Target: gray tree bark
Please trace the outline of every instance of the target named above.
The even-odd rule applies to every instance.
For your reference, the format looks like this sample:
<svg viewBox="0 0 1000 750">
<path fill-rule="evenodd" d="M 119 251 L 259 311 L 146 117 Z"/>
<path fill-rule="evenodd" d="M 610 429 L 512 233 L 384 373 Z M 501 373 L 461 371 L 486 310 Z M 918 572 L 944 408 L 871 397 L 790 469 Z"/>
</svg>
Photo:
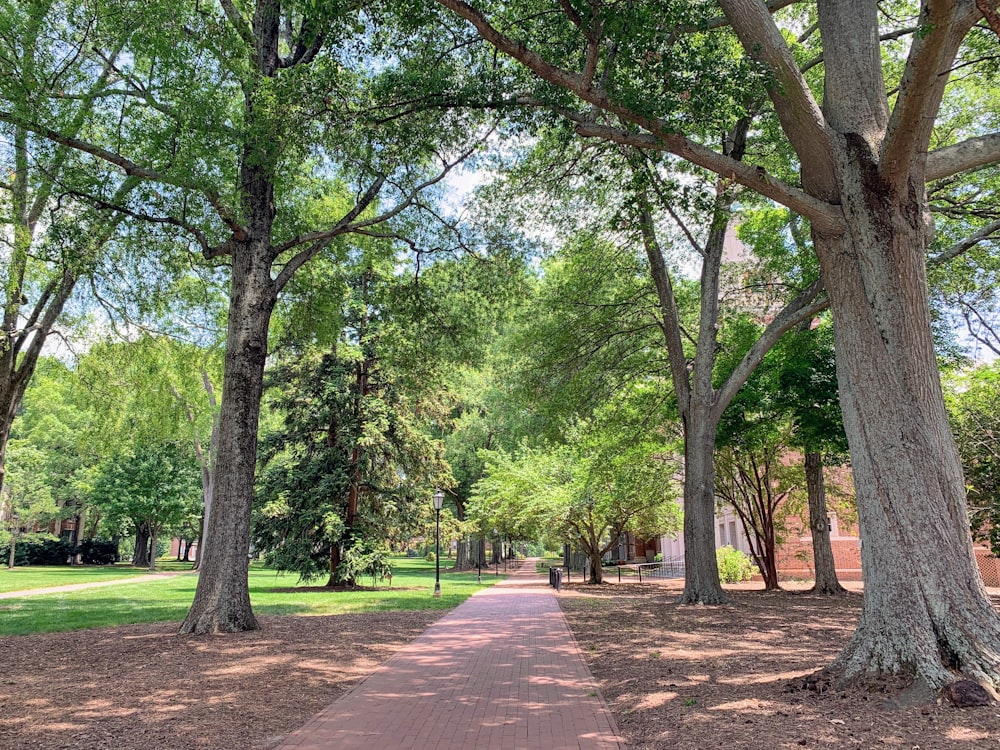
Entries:
<svg viewBox="0 0 1000 750">
<path fill-rule="evenodd" d="M 822 455 L 817 452 L 807 452 L 805 456 L 805 472 L 814 565 L 814 586 L 810 592 L 823 595 L 837 595 L 847 593 L 837 578 L 835 562 L 830 539 L 830 526 L 826 498 Z"/>
<path fill-rule="evenodd" d="M 232 250 L 232 280 L 220 416 L 218 451 L 211 508 L 205 536 L 210 541 L 204 551 L 199 551 L 199 581 L 191 608 L 181 628 L 181 633 L 231 632 L 257 629 L 259 625 L 252 611 L 247 580 L 250 522 L 256 462 L 258 428 L 269 320 L 278 294 L 270 275 L 270 229 L 273 218 L 273 185 L 245 165 L 243 179 L 249 195 L 264 205 L 258 205 L 258 239 L 240 244 Z"/>
</svg>

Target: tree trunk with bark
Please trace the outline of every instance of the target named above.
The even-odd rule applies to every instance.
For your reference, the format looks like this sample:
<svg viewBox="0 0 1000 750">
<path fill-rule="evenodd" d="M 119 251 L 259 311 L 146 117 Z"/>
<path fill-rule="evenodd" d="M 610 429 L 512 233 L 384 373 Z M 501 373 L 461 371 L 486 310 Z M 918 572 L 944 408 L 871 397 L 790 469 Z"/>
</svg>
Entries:
<svg viewBox="0 0 1000 750">
<path fill-rule="evenodd" d="M 603 580 L 602 554 L 599 551 L 589 550 L 588 557 L 590 565 L 590 575 L 588 580 L 588 584 L 601 584 Z"/>
<path fill-rule="evenodd" d="M 147 524 L 143 523 L 137 526 L 136 531 L 135 543 L 132 562 L 132 566 L 141 567 L 149 566 L 149 530 Z"/>
<path fill-rule="evenodd" d="M 203 550 L 208 546 L 205 533 L 211 513 L 212 499 L 214 491 L 215 465 L 218 450 L 219 428 L 219 419 L 218 406 L 214 387 L 206 369 L 202 367 L 201 372 L 202 382 L 212 415 L 212 426 L 210 432 L 208 452 L 206 452 L 195 430 L 195 419 L 193 411 L 189 406 L 185 409 L 192 429 L 192 441 L 198 462 L 202 481 L 203 511 L 199 526 L 198 541 L 198 554 L 195 561 L 194 569 L 199 569 Z M 190 543 L 185 551 L 185 560 L 188 560 Z"/>
<path fill-rule="evenodd" d="M 464 536 L 458 540 L 457 547 L 454 570 L 466 570 L 475 566 L 471 556 L 472 536 Z M 460 522 L 464 522 L 466 518 L 465 500 L 457 495 L 451 495 L 455 505 L 456 519 Z"/>
<path fill-rule="evenodd" d="M 815 237 L 830 294 L 835 324 L 838 379 L 857 495 L 865 588 L 864 607 L 855 636 L 831 668 L 846 682 L 873 674 L 913 674 L 933 689 L 942 688 L 960 673 L 996 689 L 1000 686 L 1000 618 L 986 595 L 972 549 L 962 468 L 946 416 L 931 331 L 923 251 L 925 240 L 921 185 L 904 184 L 904 193 L 883 179 L 870 151 L 848 138 L 839 155 L 845 211 L 853 218 L 843 238 Z"/>
<path fill-rule="evenodd" d="M 815 581 L 811 593 L 823 595 L 839 595 L 847 592 L 838 580 L 830 536 L 831 529 L 827 510 L 822 454 L 814 451 L 806 452 L 804 461 L 814 565 L 814 575 Z"/>
<path fill-rule="evenodd" d="M 156 568 L 156 560 L 158 545 L 158 540 L 159 526 L 157 525 L 149 524 L 150 534 L 150 548 L 148 566 L 148 572 L 155 572 Z"/>
<path fill-rule="evenodd" d="M 716 506 L 714 456 L 717 424 L 705 415 L 700 418 L 694 417 L 686 424 L 684 445 L 685 453 L 684 488 L 684 532 L 685 586 L 679 601 L 685 604 L 721 604 L 729 602 L 729 596 L 722 590 L 716 555 L 715 524 L 715 510 Z"/>
<path fill-rule="evenodd" d="M 181 633 L 208 633 L 253 630 L 259 627 L 250 605 L 247 574 L 249 562 L 249 534 L 256 461 L 258 426 L 270 316 L 276 299 L 276 291 L 270 275 L 271 251 L 268 240 L 273 219 L 273 184 L 255 173 L 252 167 L 244 166 L 244 182 L 250 195 L 263 203 L 253 215 L 263 217 L 265 226 L 258 227 L 257 239 L 238 244 L 232 251 L 232 281 L 220 416 L 219 441 L 212 506 L 206 536 L 210 543 L 199 553 L 200 573 L 194 601 L 181 629 Z"/>
</svg>

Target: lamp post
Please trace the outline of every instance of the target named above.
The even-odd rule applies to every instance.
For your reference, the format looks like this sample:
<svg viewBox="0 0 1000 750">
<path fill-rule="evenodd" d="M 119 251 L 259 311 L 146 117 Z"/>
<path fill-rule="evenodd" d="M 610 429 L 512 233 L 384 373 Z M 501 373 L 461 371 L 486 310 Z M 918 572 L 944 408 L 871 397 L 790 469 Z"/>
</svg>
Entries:
<svg viewBox="0 0 1000 750">
<path fill-rule="evenodd" d="M 440 513 L 444 499 L 444 493 L 438 488 L 433 495 L 433 502 L 436 513 L 436 552 L 435 556 L 436 570 L 435 586 L 433 596 L 437 597 L 441 597 L 440 580 Z"/>
</svg>

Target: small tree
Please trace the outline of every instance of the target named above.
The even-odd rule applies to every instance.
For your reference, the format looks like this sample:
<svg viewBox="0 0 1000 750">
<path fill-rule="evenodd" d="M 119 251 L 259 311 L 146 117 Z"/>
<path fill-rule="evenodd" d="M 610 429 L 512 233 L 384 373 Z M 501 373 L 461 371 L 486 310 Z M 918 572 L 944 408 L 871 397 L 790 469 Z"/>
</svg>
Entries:
<svg viewBox="0 0 1000 750">
<path fill-rule="evenodd" d="M 784 531 L 782 505 L 795 487 L 789 483 L 791 470 L 779 461 L 786 445 L 780 440 L 770 440 L 739 447 L 732 445 L 720 449 L 716 456 L 717 483 L 716 490 L 719 496 L 731 506 L 739 518 L 745 534 L 751 541 L 751 557 L 759 569 L 767 590 L 780 589 L 777 570 L 777 549 Z"/>
<path fill-rule="evenodd" d="M 475 485 L 473 500 L 481 512 L 506 522 L 506 527 L 518 530 L 508 536 L 521 539 L 541 539 L 544 530 L 561 529 L 565 537 L 586 554 L 590 562 L 590 584 L 602 583 L 601 559 L 627 531 L 649 537 L 678 529 L 681 514 L 674 500 L 673 467 L 662 435 L 649 428 L 646 398 L 652 391 L 638 387 L 615 399 L 597 412 L 590 423 L 578 423 L 565 431 L 566 443 L 559 445 L 545 445 L 535 448 L 524 445 L 512 456 L 504 451 L 484 452 L 487 474 Z"/>
<path fill-rule="evenodd" d="M 137 530 L 145 530 L 145 535 L 140 534 L 141 546 L 149 545 L 148 568 L 154 570 L 159 533 L 166 528 L 182 521 L 200 501 L 200 478 L 195 461 L 173 444 L 138 446 L 133 452 L 119 454 L 105 462 L 99 468 L 92 492 L 92 500 L 101 507 L 111 522 L 127 523 Z"/>
<path fill-rule="evenodd" d="M 1000 415 L 995 407 L 1000 397 L 1000 367 L 991 365 L 981 367 L 969 373 L 949 379 L 948 404 L 953 430 L 962 460 L 968 491 L 972 532 L 977 540 L 989 544 L 994 554 L 1000 556 L 1000 442 Z"/>
</svg>

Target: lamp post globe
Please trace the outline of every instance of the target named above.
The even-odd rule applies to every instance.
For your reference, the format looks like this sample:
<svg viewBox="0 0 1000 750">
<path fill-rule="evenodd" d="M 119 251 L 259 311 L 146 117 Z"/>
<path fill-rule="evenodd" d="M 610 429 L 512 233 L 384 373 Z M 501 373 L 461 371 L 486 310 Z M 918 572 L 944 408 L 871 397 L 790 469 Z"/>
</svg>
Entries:
<svg viewBox="0 0 1000 750">
<path fill-rule="evenodd" d="M 444 494 L 440 489 L 436 489 L 433 498 L 433 502 L 436 514 L 436 539 L 435 562 L 435 586 L 433 596 L 437 597 L 441 597 L 440 580 L 440 512 L 443 505 L 444 498 Z"/>
</svg>

